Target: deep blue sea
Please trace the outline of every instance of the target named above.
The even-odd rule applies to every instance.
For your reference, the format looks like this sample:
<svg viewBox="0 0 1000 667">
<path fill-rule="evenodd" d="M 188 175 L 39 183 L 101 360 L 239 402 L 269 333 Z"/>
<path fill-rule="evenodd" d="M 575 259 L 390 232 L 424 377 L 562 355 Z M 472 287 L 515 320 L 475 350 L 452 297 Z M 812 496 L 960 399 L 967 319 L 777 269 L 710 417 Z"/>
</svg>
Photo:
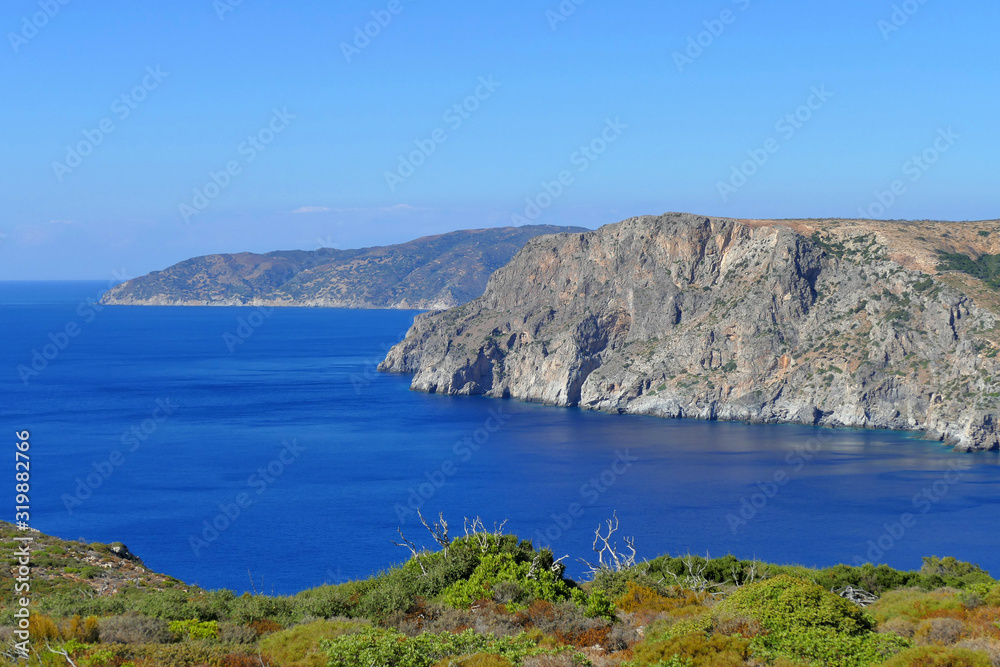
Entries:
<svg viewBox="0 0 1000 667">
<path fill-rule="evenodd" d="M 14 431 L 31 432 L 31 526 L 64 538 L 123 542 L 151 568 L 209 588 L 251 589 L 284 594 L 371 574 L 409 556 L 393 544 L 398 526 L 416 543 L 433 544 L 409 508 L 420 505 L 428 517 L 442 511 L 458 534 L 464 517 L 481 516 L 487 525 L 508 519 L 506 530 L 551 546 L 560 555 L 591 557 L 593 529 L 617 511 L 621 535 L 634 535 L 640 557 L 693 552 L 820 566 L 871 559 L 902 568 L 918 568 L 923 555 L 952 555 L 1000 573 L 1000 462 L 996 454 L 962 455 L 901 433 L 671 420 L 612 415 L 493 399 L 428 395 L 409 391 L 409 378 L 375 373 L 375 365 L 410 325 L 415 312 L 297 309 L 108 307 L 93 305 L 106 283 L 0 283 L 2 377 L 0 407 L 8 434 L 11 489 L 1 518 L 13 520 Z"/>
</svg>

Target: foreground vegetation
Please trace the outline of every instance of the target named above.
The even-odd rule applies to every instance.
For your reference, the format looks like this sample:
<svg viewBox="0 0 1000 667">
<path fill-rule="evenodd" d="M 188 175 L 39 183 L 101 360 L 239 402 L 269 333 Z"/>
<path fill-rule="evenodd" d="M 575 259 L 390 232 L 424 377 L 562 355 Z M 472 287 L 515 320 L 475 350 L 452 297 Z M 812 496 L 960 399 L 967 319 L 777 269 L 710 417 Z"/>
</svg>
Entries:
<svg viewBox="0 0 1000 667">
<path fill-rule="evenodd" d="M 977 566 L 947 558 L 926 557 L 920 571 L 903 572 L 884 566 L 838 566 L 824 569 L 771 565 L 733 558 L 665 557 L 642 563 L 616 549 L 610 524 L 589 581 L 581 585 L 564 577 L 564 567 L 550 552 L 477 522 L 460 537 L 452 540 L 444 523 L 428 526 L 440 548 L 434 551 L 416 549 L 408 562 L 367 579 L 313 589 L 291 596 L 236 595 L 229 591 L 205 591 L 148 571 L 124 549 L 39 536 L 31 561 L 43 593 L 34 596 L 31 665 L 76 665 L 81 667 L 264 666 L 278 667 L 465 666 L 473 667 L 598 665 L 623 667 L 944 665 L 986 667 L 1000 665 L 1000 584 Z M 26 664 L 13 655 L 13 580 L 4 572 L 0 635 L 8 651 L 0 665 Z M 11 555 L 15 529 L 0 523 L 0 536 Z"/>
</svg>

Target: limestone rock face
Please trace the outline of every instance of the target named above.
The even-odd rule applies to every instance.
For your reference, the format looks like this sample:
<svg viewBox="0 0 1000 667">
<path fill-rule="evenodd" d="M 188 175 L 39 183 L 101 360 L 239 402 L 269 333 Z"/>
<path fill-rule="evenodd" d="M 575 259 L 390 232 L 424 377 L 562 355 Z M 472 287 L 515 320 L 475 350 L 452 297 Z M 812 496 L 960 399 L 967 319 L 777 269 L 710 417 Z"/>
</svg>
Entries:
<svg viewBox="0 0 1000 667">
<path fill-rule="evenodd" d="M 745 221 L 679 214 L 631 219 L 593 231 L 535 238 L 491 277 L 482 297 L 447 311 L 419 316 L 403 341 L 390 350 L 380 370 L 414 374 L 411 387 L 418 391 L 514 398 L 551 404 L 656 416 L 914 430 L 966 450 L 1000 449 L 997 370 L 1000 338 L 994 293 L 970 275 L 936 272 L 935 249 L 985 254 L 995 244 L 996 223 L 885 223 L 869 221 Z"/>
</svg>

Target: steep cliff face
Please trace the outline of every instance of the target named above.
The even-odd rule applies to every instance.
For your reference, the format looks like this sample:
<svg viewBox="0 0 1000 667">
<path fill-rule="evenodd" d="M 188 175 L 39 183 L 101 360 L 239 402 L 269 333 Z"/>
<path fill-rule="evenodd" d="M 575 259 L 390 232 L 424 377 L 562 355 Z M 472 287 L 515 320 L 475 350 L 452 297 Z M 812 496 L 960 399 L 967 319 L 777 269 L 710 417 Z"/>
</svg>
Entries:
<svg viewBox="0 0 1000 667">
<path fill-rule="evenodd" d="M 412 388 L 420 391 L 513 398 L 608 411 L 660 416 L 917 430 L 966 450 L 1000 448 L 997 369 L 1000 333 L 993 292 L 968 274 L 936 273 L 935 249 L 983 254 L 996 244 L 997 223 L 889 223 L 846 221 L 745 221 L 672 214 L 631 219 L 593 232 L 536 238 L 491 278 L 483 296 L 458 308 L 418 318 L 404 340 L 390 351 L 380 370 L 414 374 Z"/>
</svg>

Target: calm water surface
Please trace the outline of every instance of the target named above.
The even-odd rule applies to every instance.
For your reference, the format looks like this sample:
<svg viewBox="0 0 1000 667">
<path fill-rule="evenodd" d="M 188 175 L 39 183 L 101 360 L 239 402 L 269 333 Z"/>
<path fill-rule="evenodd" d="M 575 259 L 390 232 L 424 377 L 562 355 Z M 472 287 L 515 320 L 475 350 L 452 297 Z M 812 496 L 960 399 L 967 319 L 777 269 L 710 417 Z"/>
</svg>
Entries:
<svg viewBox="0 0 1000 667">
<path fill-rule="evenodd" d="M 443 511 L 458 533 L 464 516 L 481 516 L 488 524 L 508 519 L 507 530 L 552 546 L 558 555 L 589 556 L 594 527 L 617 511 L 623 535 L 635 535 L 640 557 L 687 551 L 817 565 L 873 559 L 902 568 L 919 568 L 921 555 L 952 555 L 1000 573 L 1000 468 L 996 454 L 960 455 L 901 433 L 659 420 L 480 398 L 446 397 L 409 392 L 409 378 L 375 373 L 376 364 L 407 329 L 415 312 L 275 308 L 266 318 L 255 309 L 106 307 L 91 305 L 106 283 L 1 283 L 0 404 L 7 429 L 32 432 L 32 526 L 65 538 L 124 542 L 152 568 L 210 588 L 250 589 L 249 572 L 267 592 L 283 593 L 371 574 L 408 555 L 390 543 L 400 525 L 409 539 L 431 544 L 409 507 L 420 505 L 428 515 Z M 895 526 L 909 513 L 910 528 Z M 9 505 L 2 518 L 14 519 Z"/>
</svg>

